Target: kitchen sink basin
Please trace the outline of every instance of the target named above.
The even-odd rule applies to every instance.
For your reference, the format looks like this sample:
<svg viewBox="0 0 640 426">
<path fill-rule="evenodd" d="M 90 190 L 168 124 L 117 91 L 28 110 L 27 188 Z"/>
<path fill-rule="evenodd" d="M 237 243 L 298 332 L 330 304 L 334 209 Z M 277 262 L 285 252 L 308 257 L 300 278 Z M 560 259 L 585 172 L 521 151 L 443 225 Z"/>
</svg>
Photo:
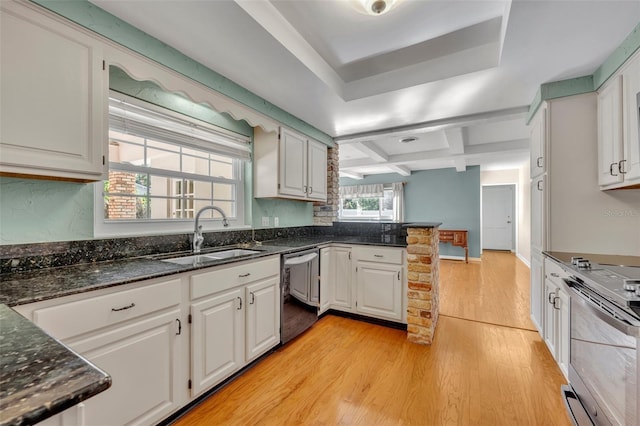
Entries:
<svg viewBox="0 0 640 426">
<path fill-rule="evenodd" d="M 184 265 L 195 265 L 220 260 L 252 255 L 260 253 L 262 252 L 258 250 L 242 249 L 231 249 L 205 254 L 191 255 L 172 258 L 165 259 L 161 259 L 162 261 L 172 263 Z"/>
</svg>

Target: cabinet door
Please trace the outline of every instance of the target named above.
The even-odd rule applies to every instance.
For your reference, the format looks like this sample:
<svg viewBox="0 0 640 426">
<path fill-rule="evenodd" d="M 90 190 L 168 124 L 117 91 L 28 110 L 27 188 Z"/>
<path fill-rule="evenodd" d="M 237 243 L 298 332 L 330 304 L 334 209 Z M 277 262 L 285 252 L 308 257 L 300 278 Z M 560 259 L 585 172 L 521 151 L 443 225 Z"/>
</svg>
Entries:
<svg viewBox="0 0 640 426">
<path fill-rule="evenodd" d="M 548 279 L 544 279 L 545 296 L 543 301 L 544 321 L 544 339 L 553 357 L 557 360 L 557 350 L 556 345 L 557 339 L 557 330 L 556 309 L 554 308 L 554 304 L 558 289 L 554 283 Z"/>
<path fill-rule="evenodd" d="M 279 194 L 306 198 L 307 158 L 307 141 L 303 136 L 283 128 L 281 130 L 279 148 L 280 152 L 279 189 Z"/>
<path fill-rule="evenodd" d="M 531 248 L 540 252 L 546 249 L 546 174 L 538 177 L 532 180 L 530 193 L 531 197 Z"/>
<path fill-rule="evenodd" d="M 86 425 L 154 424 L 179 408 L 182 403 L 179 397 L 181 387 L 186 386 L 186 382 L 179 380 L 181 365 L 184 361 L 180 356 L 179 340 L 184 333 L 179 333 L 178 319 L 180 318 L 180 310 L 177 309 L 109 331 L 65 343 L 112 376 L 112 386 L 107 390 L 85 401 L 82 416 Z"/>
<path fill-rule="evenodd" d="M 623 113 L 624 119 L 623 139 L 624 143 L 624 158 L 625 162 L 622 166 L 625 181 L 637 181 L 640 177 L 640 68 L 640 54 L 636 53 L 624 71 L 622 76 L 623 80 L 623 99 L 622 104 L 624 109 Z"/>
<path fill-rule="evenodd" d="M 307 193 L 309 199 L 327 201 L 327 146 L 316 141 L 310 140 L 308 142 L 308 186 Z"/>
<path fill-rule="evenodd" d="M 531 177 L 533 178 L 545 172 L 546 168 L 545 150 L 546 148 L 546 130 L 547 126 L 546 107 L 543 103 L 531 122 L 530 143 L 530 169 Z"/>
<path fill-rule="evenodd" d="M 333 260 L 333 248 L 322 248 L 320 251 L 320 306 L 319 313 L 321 314 L 329 309 L 331 302 L 331 291 L 332 271 L 335 267 Z"/>
<path fill-rule="evenodd" d="M 357 270 L 356 311 L 363 314 L 393 320 L 402 320 L 402 300 L 401 281 L 402 267 L 397 265 L 383 264 L 379 264 L 368 262 L 358 262 Z"/>
<path fill-rule="evenodd" d="M 192 324 L 191 333 L 191 363 L 192 397 L 219 383 L 243 366 L 245 357 L 244 350 L 245 327 L 244 304 L 244 288 L 237 288 L 216 295 L 191 305 Z"/>
<path fill-rule="evenodd" d="M 619 171 L 619 161 L 623 158 L 622 129 L 622 91 L 621 76 L 617 76 L 610 81 L 598 94 L 597 102 L 598 114 L 598 181 L 599 185 L 607 185 L 623 181 L 623 175 Z"/>
<path fill-rule="evenodd" d="M 531 257 L 530 300 L 531 319 L 541 335 L 544 335 L 543 324 L 543 310 L 544 288 L 543 265 L 541 255 L 540 253 L 532 252 Z"/>
<path fill-rule="evenodd" d="M 332 274 L 331 289 L 331 303 L 332 307 L 341 308 L 351 310 L 353 306 L 352 297 L 352 272 L 351 249 L 339 247 L 333 247 L 334 255 L 334 265 Z"/>
<path fill-rule="evenodd" d="M 246 363 L 250 362 L 280 343 L 280 285 L 278 277 L 275 277 L 249 285 L 245 288 L 246 312 Z"/>
<path fill-rule="evenodd" d="M 108 142 L 103 114 L 106 107 L 106 91 L 102 88 L 107 74 L 103 70 L 100 44 L 96 40 L 69 26 L 15 2 L 1 2 L 0 29 L 2 74 L 0 72 L 0 126 L 2 130 L 0 144 L 0 172 L 89 180 L 99 180 L 103 172 L 103 146 Z"/>
<path fill-rule="evenodd" d="M 568 369 L 570 358 L 570 319 L 569 315 L 570 303 L 570 297 L 564 290 L 559 289 L 556 304 L 558 319 L 558 334 L 557 338 L 558 360 L 559 365 L 566 378 L 568 379 Z"/>
</svg>

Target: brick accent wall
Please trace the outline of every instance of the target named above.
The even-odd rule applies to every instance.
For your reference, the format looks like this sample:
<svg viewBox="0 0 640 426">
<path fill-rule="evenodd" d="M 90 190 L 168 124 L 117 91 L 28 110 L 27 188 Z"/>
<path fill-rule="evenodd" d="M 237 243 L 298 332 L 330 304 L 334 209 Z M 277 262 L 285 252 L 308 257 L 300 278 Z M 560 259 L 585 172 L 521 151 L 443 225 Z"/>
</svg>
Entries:
<svg viewBox="0 0 640 426">
<path fill-rule="evenodd" d="M 439 252 L 438 248 L 439 238 L 439 228 L 408 228 L 407 233 L 407 263 L 408 293 L 407 322 L 408 340 L 415 343 L 424 344 L 431 344 L 433 340 L 438 317 L 439 291 Z"/>
<path fill-rule="evenodd" d="M 328 157 L 327 166 L 327 203 L 318 202 L 314 203 L 313 214 L 313 225 L 332 226 L 333 222 L 337 220 L 339 204 L 339 148 L 337 144 L 332 148 L 328 148 L 327 157 Z"/>
<path fill-rule="evenodd" d="M 108 204 L 107 213 L 109 219 L 121 219 L 136 218 L 136 199 L 133 197 L 120 197 L 110 196 Z M 114 171 L 109 171 L 109 192 L 129 194 L 135 194 L 135 173 L 130 173 Z"/>
</svg>

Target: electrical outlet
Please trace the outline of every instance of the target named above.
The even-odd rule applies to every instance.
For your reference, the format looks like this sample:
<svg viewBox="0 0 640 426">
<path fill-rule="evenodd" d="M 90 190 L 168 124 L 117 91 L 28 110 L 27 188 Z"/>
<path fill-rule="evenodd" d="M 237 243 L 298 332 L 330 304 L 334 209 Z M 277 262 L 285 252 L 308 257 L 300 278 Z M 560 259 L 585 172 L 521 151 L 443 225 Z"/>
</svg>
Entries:
<svg viewBox="0 0 640 426">
<path fill-rule="evenodd" d="M 279 217 L 274 217 L 274 227 L 279 227 Z"/>
<path fill-rule="evenodd" d="M 262 219 L 262 226 L 269 226 L 270 221 L 268 216 L 263 216 Z"/>
</svg>

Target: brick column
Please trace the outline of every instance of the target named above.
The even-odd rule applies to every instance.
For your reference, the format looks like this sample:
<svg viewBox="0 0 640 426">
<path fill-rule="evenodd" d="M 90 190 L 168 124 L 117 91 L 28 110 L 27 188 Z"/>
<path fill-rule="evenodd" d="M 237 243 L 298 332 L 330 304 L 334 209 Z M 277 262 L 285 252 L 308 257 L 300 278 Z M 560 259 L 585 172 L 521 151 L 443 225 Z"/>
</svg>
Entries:
<svg viewBox="0 0 640 426">
<path fill-rule="evenodd" d="M 339 204 L 339 148 L 337 144 L 332 148 L 328 148 L 327 157 L 328 157 L 327 166 L 327 203 L 315 202 L 313 208 L 313 224 L 317 225 L 332 226 L 337 219 Z"/>
<path fill-rule="evenodd" d="M 124 197 L 110 196 L 107 209 L 108 219 L 125 219 L 136 218 L 136 199 L 133 197 Z M 135 194 L 135 173 L 131 173 L 115 171 L 109 171 L 109 192 L 116 193 Z"/>
<path fill-rule="evenodd" d="M 408 306 L 407 310 L 408 334 L 408 340 L 415 343 L 428 344 L 432 343 L 438 318 L 439 291 L 439 232 L 437 227 L 431 228 L 407 228 L 407 248 Z"/>
</svg>

